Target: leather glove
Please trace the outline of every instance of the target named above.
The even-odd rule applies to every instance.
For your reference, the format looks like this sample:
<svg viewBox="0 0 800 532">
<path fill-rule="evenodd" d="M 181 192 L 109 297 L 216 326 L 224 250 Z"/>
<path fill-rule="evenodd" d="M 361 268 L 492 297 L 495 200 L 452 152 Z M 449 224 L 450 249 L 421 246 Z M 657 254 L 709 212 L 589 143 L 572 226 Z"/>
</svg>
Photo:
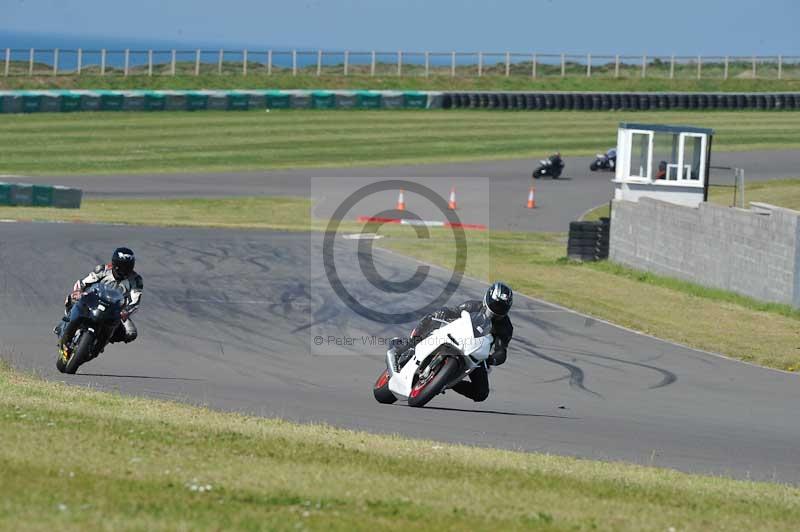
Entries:
<svg viewBox="0 0 800 532">
<path fill-rule="evenodd" d="M 73 302 L 76 302 L 80 299 L 82 295 L 82 291 L 80 290 L 73 290 L 70 295 L 70 297 Z"/>
<path fill-rule="evenodd" d="M 445 310 L 437 310 L 430 315 L 434 319 L 441 320 L 445 320 L 447 314 Z"/>
<path fill-rule="evenodd" d="M 122 310 L 120 313 L 120 317 L 123 322 L 128 320 L 129 314 L 130 313 L 126 310 Z"/>
</svg>

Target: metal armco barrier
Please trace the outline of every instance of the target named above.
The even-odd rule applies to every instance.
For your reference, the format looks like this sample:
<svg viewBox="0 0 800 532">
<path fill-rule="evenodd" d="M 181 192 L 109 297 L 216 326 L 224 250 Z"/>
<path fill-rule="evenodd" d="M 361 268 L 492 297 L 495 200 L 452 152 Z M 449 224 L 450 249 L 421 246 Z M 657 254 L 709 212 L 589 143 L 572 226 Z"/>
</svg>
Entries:
<svg viewBox="0 0 800 532">
<path fill-rule="evenodd" d="M 0 206 L 24 206 L 70 208 L 80 208 L 82 197 L 82 191 L 78 189 L 60 186 L 40 185 L 34 185 L 22 183 L 6 183 L 0 182 Z"/>
</svg>

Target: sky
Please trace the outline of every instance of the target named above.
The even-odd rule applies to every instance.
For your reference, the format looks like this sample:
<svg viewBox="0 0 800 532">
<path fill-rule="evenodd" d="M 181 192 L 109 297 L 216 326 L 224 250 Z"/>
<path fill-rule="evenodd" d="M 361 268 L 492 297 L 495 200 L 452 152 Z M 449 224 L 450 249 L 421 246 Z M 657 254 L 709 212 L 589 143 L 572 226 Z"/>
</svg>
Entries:
<svg viewBox="0 0 800 532">
<path fill-rule="evenodd" d="M 194 46 L 246 46 L 252 49 L 281 48 L 380 51 L 459 51 L 677 55 L 800 55 L 800 0 L 672 0 L 668 1 L 626 0 L 593 1 L 587 0 L 287 0 L 135 0 L 0 0 L 0 48 L 20 46 L 52 47 L 52 38 L 59 37 L 59 42 L 109 41 L 109 48 L 124 41 L 134 45 L 152 43 Z"/>
</svg>

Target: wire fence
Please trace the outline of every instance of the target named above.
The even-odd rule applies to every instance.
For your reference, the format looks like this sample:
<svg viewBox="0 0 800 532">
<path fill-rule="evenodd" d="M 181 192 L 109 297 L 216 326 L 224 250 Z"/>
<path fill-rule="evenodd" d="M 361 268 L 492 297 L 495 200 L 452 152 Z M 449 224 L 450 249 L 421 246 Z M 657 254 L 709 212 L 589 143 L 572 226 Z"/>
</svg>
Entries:
<svg viewBox="0 0 800 532">
<path fill-rule="evenodd" d="M 487 76 L 543 78 L 570 77 L 691 79 L 800 79 L 800 56 L 658 56 L 551 54 L 503 52 L 446 52 L 290 50 L 187 50 L 34 49 L 0 48 L 4 53 L 0 58 L 3 76 L 151 76 L 252 75 L 419 77 L 450 77 L 470 78 Z"/>
</svg>

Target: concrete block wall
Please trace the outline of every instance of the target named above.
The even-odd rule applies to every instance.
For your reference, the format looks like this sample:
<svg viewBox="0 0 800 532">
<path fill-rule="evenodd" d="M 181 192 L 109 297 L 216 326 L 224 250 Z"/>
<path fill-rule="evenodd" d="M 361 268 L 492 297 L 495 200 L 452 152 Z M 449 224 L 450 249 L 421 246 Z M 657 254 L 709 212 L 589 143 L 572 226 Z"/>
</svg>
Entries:
<svg viewBox="0 0 800 532">
<path fill-rule="evenodd" d="M 635 268 L 735 292 L 762 300 L 800 306 L 800 255 L 798 212 L 777 207 L 758 212 L 703 203 L 697 208 L 687 207 L 643 197 L 637 202 L 614 200 L 612 205 L 609 258 L 613 261 Z"/>
</svg>

